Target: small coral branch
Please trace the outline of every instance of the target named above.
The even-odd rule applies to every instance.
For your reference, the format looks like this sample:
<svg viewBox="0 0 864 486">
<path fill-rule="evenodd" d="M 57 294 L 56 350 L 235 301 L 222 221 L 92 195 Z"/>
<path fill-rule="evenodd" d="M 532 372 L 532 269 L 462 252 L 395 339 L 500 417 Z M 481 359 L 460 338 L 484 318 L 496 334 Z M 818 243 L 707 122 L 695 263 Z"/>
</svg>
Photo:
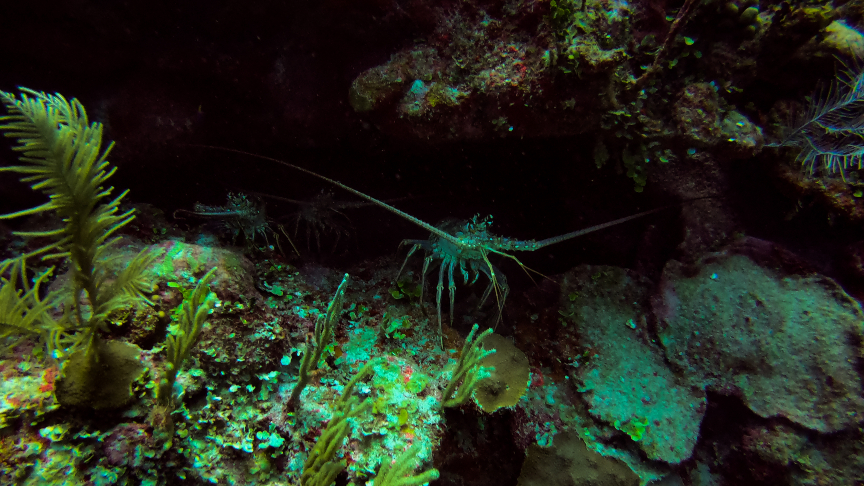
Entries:
<svg viewBox="0 0 864 486">
<path fill-rule="evenodd" d="M 173 423 L 170 415 L 175 408 L 173 391 L 178 371 L 189 354 L 191 348 L 195 344 L 209 314 L 216 302 L 216 295 L 210 291 L 208 286 L 213 279 L 218 268 L 214 267 L 201 278 L 189 298 L 182 302 L 182 313 L 180 317 L 176 334 L 169 335 L 166 340 L 166 353 L 165 368 L 158 384 L 157 393 L 157 404 L 151 415 L 151 422 L 154 426 L 166 439 L 171 437 L 173 430 Z"/>
<path fill-rule="evenodd" d="M 324 350 L 332 337 L 333 331 L 343 307 L 344 296 L 349 280 L 349 275 L 345 274 L 343 280 L 339 286 L 333 299 L 328 306 L 325 315 L 318 318 L 315 325 L 314 336 L 310 339 L 307 335 L 306 347 L 299 370 L 298 380 L 286 405 L 289 411 L 295 409 L 300 395 L 310 379 L 310 375 L 316 370 Z"/>
<path fill-rule="evenodd" d="M 344 470 L 346 466 L 344 462 L 337 462 L 333 460 L 349 431 L 349 419 L 355 418 L 369 411 L 372 407 L 372 402 L 369 397 L 361 403 L 359 398 L 352 395 L 354 385 L 371 372 L 376 360 L 372 360 L 365 365 L 352 379 L 343 391 L 342 397 L 337 404 L 333 416 L 309 453 L 300 482 L 301 486 L 330 486 L 340 472 Z"/>
<path fill-rule="evenodd" d="M 420 449 L 420 443 L 415 443 L 412 447 L 396 458 L 392 464 L 385 459 L 374 481 L 374 486 L 420 486 L 439 478 L 439 471 L 433 468 L 418 475 L 406 476 L 408 474 L 412 473 L 416 467 L 414 460 Z"/>
<path fill-rule="evenodd" d="M 482 350 L 481 345 L 483 340 L 492 333 L 492 329 L 487 329 L 474 340 L 474 335 L 479 326 L 475 323 L 466 340 L 450 381 L 442 397 L 442 408 L 459 406 L 467 401 L 481 380 L 490 376 L 490 371 L 495 368 L 483 367 L 478 364 L 486 357 L 497 352 L 493 350 Z M 457 384 L 459 388 L 453 397 Z"/>
</svg>

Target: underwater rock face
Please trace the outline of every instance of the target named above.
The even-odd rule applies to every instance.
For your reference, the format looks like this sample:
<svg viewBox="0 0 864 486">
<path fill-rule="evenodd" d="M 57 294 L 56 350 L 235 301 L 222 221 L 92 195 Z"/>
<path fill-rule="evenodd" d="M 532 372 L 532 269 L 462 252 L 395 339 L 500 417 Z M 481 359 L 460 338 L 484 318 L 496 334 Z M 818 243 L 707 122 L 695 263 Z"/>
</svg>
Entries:
<svg viewBox="0 0 864 486">
<path fill-rule="evenodd" d="M 742 221 L 728 200 L 716 195 L 731 191 L 734 184 L 727 170 L 730 165 L 725 158 L 721 158 L 708 151 L 696 151 L 691 163 L 667 164 L 660 164 L 652 168 L 649 174 L 652 183 L 687 203 L 682 204 L 680 216 L 683 229 L 683 236 L 676 249 L 677 258 L 682 261 L 694 261 L 708 252 L 718 251 L 730 242 L 734 234 L 743 231 Z M 656 278 L 662 268 L 662 263 L 653 277 Z"/>
<path fill-rule="evenodd" d="M 108 463 L 114 466 L 141 467 L 145 457 L 145 452 L 152 441 L 152 434 L 146 425 L 137 423 L 123 423 L 113 429 L 104 441 L 103 449 Z"/>
<path fill-rule="evenodd" d="M 864 417 L 861 379 L 854 366 L 861 357 L 861 343 L 864 336 L 862 308 L 831 279 L 796 268 L 791 256 L 768 243 L 748 238 L 723 252 L 709 255 L 692 269 L 672 260 L 666 267 L 654 305 L 660 339 L 668 361 L 710 389 L 725 394 L 740 395 L 747 406 L 761 417 L 783 416 L 798 424 L 823 433 L 839 431 L 860 423 Z"/>
<path fill-rule="evenodd" d="M 15 419 L 25 413 L 31 413 L 37 417 L 57 408 L 59 404 L 54 393 L 59 370 L 58 366 L 52 362 L 43 363 L 33 359 L 33 352 L 37 345 L 29 341 L 9 349 L 9 353 L 0 360 L 0 428 L 5 427 Z"/>
<path fill-rule="evenodd" d="M 650 282 L 627 270 L 615 267 L 586 265 L 578 267 L 565 275 L 562 308 L 579 329 L 583 345 L 589 350 L 583 362 L 578 366 L 576 376 L 581 383 L 580 389 L 592 415 L 611 424 L 629 436 L 651 459 L 677 464 L 690 457 L 697 440 L 706 402 L 704 391 L 685 377 L 674 372 L 664 363 L 663 350 L 651 341 L 646 324 L 647 306 Z"/>
<path fill-rule="evenodd" d="M 236 299 L 244 295 L 257 295 L 253 279 L 254 267 L 250 260 L 234 249 L 210 246 L 203 242 L 197 244 L 171 239 L 148 247 L 150 251 L 157 252 L 158 256 L 147 271 L 146 279 L 154 284 L 155 292 L 160 296 L 157 300 L 166 299 L 172 302 L 171 292 L 182 287 L 191 286 L 203 275 L 213 267 L 218 267 L 211 287 L 222 298 L 226 297 Z M 131 259 L 147 245 L 134 238 L 124 238 L 110 250 L 109 271 L 115 274 L 127 265 Z M 59 283 L 54 286 L 59 287 Z"/>
<path fill-rule="evenodd" d="M 764 143 L 761 129 L 750 122 L 748 118 L 737 111 L 724 106 L 717 92 L 718 88 L 712 84 L 703 82 L 691 84 L 682 90 L 674 108 L 674 116 L 679 132 L 687 143 L 700 149 L 716 147 L 718 155 L 723 159 L 740 159 L 752 157 L 760 152 Z"/>
<path fill-rule="evenodd" d="M 162 255 L 155 261 L 152 269 L 153 275 L 152 280 L 157 281 L 163 280 L 172 281 L 177 280 L 191 283 L 215 266 L 217 270 L 213 284 L 213 290 L 221 296 L 236 297 L 254 292 L 255 287 L 252 278 L 254 271 L 250 261 L 235 252 L 228 249 L 191 244 L 173 240 L 169 240 L 154 247 L 163 251 Z"/>
<path fill-rule="evenodd" d="M 797 56 L 805 59 L 809 56 L 814 57 L 818 56 L 827 57 L 828 53 L 834 53 L 835 56 L 839 55 L 843 59 L 859 58 L 864 57 L 864 36 L 855 28 L 849 25 L 849 21 L 839 20 L 835 20 L 824 29 L 824 34 L 813 38 L 797 52 Z"/>
<path fill-rule="evenodd" d="M 437 27 L 425 40 L 392 55 L 386 63 L 368 68 L 357 76 L 350 86 L 348 98 L 353 109 L 367 117 L 379 130 L 392 136 L 423 140 L 489 140 L 511 136 L 559 136 L 587 132 L 599 124 L 598 114 L 604 105 L 611 103 L 610 74 L 629 58 L 626 48 L 631 36 L 628 29 L 631 12 L 626 3 L 587 1 L 580 12 L 562 2 L 561 11 L 550 15 L 545 5 L 530 3 L 509 3 L 501 9 L 467 2 L 429 13 Z M 564 72 L 570 76 L 570 84 L 556 81 L 557 74 Z"/>
</svg>

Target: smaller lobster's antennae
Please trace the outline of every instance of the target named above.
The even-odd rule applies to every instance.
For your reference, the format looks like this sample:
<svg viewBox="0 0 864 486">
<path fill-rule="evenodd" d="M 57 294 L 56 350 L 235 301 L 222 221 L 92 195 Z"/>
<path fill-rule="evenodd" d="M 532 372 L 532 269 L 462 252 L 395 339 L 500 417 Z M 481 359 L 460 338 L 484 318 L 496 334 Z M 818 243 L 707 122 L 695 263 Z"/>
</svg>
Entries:
<svg viewBox="0 0 864 486">
<path fill-rule="evenodd" d="M 301 256 L 299 251 L 294 243 L 290 237 L 285 230 L 283 224 L 277 224 L 277 227 L 283 235 L 284 235 L 291 245 L 298 257 Z M 284 253 L 282 250 L 281 245 L 279 242 L 278 234 L 274 233 L 276 242 L 279 247 L 280 251 L 284 257 Z"/>
<path fill-rule="evenodd" d="M 246 190 L 242 192 L 256 196 L 300 205 L 311 205 L 310 201 L 297 200 L 260 192 Z M 375 205 L 375 203 L 369 202 L 340 202 L 335 205 L 341 208 L 356 208 Z M 410 199 L 413 197 L 399 197 L 401 198 L 389 199 L 383 202 L 387 203 Z"/>
<path fill-rule="evenodd" d="M 269 194 L 252 191 L 245 191 L 246 193 L 251 194 L 258 197 L 264 197 L 280 201 L 287 202 L 295 204 L 302 205 L 308 204 L 308 202 L 306 201 L 297 200 Z"/>
<path fill-rule="evenodd" d="M 455 237 L 396 208 L 386 203 L 347 186 L 340 182 L 296 165 L 277 159 L 261 155 L 230 148 L 197 144 L 187 144 L 187 146 L 211 149 L 240 154 L 265 160 L 278 163 L 326 181 L 351 193 L 365 199 L 410 221 L 438 236 L 446 239 L 455 244 L 460 244 L 460 240 Z"/>
</svg>

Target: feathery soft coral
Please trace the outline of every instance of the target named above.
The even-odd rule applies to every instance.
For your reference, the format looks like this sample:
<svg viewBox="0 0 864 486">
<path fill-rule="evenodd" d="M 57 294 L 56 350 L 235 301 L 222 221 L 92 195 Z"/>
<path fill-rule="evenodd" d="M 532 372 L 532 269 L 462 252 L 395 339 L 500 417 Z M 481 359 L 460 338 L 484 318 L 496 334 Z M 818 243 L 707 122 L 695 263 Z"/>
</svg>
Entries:
<svg viewBox="0 0 864 486">
<path fill-rule="evenodd" d="M 800 161 L 811 175 L 819 168 L 828 172 L 842 171 L 851 165 L 861 169 L 864 161 L 864 71 L 857 60 L 851 66 L 844 63 L 835 80 L 829 85 L 813 96 L 809 109 L 789 129 L 783 140 L 776 146 L 785 147 L 798 147 L 801 151 L 796 160 Z"/>
</svg>

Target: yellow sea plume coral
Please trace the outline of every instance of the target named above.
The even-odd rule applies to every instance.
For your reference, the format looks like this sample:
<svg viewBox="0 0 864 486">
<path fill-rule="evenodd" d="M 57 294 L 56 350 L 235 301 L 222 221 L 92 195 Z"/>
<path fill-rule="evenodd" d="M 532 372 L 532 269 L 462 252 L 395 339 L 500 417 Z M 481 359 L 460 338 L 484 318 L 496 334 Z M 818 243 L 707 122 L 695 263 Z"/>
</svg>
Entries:
<svg viewBox="0 0 864 486">
<path fill-rule="evenodd" d="M 49 333 L 49 348 L 60 358 L 77 352 L 75 370 L 66 369 L 67 376 L 88 377 L 84 383 L 67 383 L 57 389 L 62 404 L 61 390 L 67 390 L 76 397 L 76 405 L 85 405 L 83 397 L 100 395 L 105 383 L 93 378 L 97 360 L 116 346 L 100 346 L 99 331 L 107 329 L 108 315 L 140 299 L 146 300 L 142 293 L 150 288 L 143 273 L 157 255 L 144 249 L 117 274 L 109 274 L 106 264 L 107 250 L 119 239 L 111 236 L 134 218 L 132 210 L 120 213 L 119 206 L 126 192 L 112 199 L 113 188 L 104 186 L 115 170 L 106 160 L 112 144 L 102 150 L 102 123 L 90 122 L 82 104 L 77 99 L 67 100 L 60 94 L 52 95 L 21 88 L 20 98 L 0 90 L 0 99 L 9 115 L 0 117 L 0 131 L 19 142 L 13 148 L 19 155 L 20 165 L 0 168 L 0 172 L 14 172 L 23 175 L 21 180 L 48 197 L 48 201 L 35 207 L 0 216 L 1 220 L 54 211 L 64 224 L 53 230 L 16 233 L 21 236 L 55 238 L 54 242 L 20 257 L 22 261 L 39 254 L 44 259 L 65 258 L 69 260 L 71 290 L 64 304 L 64 316 L 55 322 L 60 330 Z M 16 285 L 9 278 L 2 285 Z M 98 402 L 85 404 L 100 409 Z M 133 350 L 119 354 L 131 356 Z"/>
</svg>

